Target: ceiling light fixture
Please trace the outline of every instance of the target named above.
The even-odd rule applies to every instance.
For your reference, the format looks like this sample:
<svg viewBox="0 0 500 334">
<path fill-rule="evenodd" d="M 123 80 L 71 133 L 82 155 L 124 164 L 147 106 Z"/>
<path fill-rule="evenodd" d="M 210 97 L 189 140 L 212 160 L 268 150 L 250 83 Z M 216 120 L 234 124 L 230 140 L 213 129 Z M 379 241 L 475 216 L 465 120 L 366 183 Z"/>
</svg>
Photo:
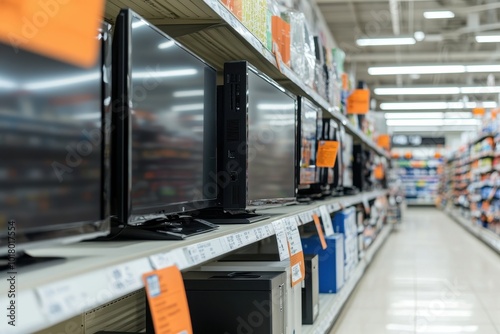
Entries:
<svg viewBox="0 0 500 334">
<path fill-rule="evenodd" d="M 476 35 L 475 38 L 476 42 L 481 43 L 500 43 L 500 34 L 496 34 L 494 35 Z"/>
<path fill-rule="evenodd" d="M 420 74 L 443 74 L 476 73 L 487 73 L 500 72 L 500 65 L 494 64 L 482 64 L 480 65 L 422 65 L 400 66 L 389 66 L 369 67 L 367 72 L 371 75 L 379 75 Z"/>
<path fill-rule="evenodd" d="M 425 11 L 423 14 L 423 16 L 427 19 L 444 19 L 453 18 L 456 16 L 455 15 L 452 11 L 446 10 L 442 10 L 440 11 Z"/>
<path fill-rule="evenodd" d="M 361 38 L 356 40 L 356 44 L 359 46 L 384 46 L 405 45 L 412 45 L 416 43 L 416 42 L 415 38 L 411 37 L 390 37 L 386 38 Z"/>
<path fill-rule="evenodd" d="M 421 42 L 419 41 L 423 41 L 426 37 L 425 33 L 421 31 L 416 31 L 414 34 L 414 36 L 415 40 Z"/>
<path fill-rule="evenodd" d="M 377 95 L 387 96 L 392 95 L 443 95 L 447 94 L 451 95 L 466 94 L 483 94 L 500 93 L 500 86 L 475 86 L 453 87 L 441 87 L 379 87 L 374 89 L 374 93 Z"/>
<path fill-rule="evenodd" d="M 438 102 L 397 102 L 381 103 L 380 109 L 385 110 L 435 110 L 458 109 L 472 109 L 477 107 L 492 108 L 497 108 L 497 103 L 493 101 L 477 102 Z"/>
</svg>

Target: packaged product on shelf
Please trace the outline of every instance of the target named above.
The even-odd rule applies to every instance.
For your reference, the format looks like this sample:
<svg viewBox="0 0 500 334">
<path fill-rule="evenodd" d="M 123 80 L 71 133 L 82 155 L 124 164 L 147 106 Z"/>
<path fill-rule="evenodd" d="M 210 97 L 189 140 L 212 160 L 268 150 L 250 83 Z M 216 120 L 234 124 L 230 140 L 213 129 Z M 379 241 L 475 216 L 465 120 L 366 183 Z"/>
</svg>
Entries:
<svg viewBox="0 0 500 334">
<path fill-rule="evenodd" d="M 277 50 L 272 50 L 275 52 L 279 52 L 282 60 L 285 65 L 290 66 L 290 25 L 279 16 L 272 16 L 272 33 L 273 43 L 276 44 Z"/>
<path fill-rule="evenodd" d="M 247 28 L 263 45 L 267 45 L 267 27 L 268 5 L 266 0 L 242 0 L 243 8 L 243 17 L 242 22 Z"/>
<path fill-rule="evenodd" d="M 310 33 L 303 13 L 293 10 L 286 10 L 282 15 L 290 25 L 290 62 L 291 68 L 304 82 L 308 86 L 312 87 L 314 80 L 314 74 L 316 59 L 314 48 L 314 43 Z"/>
<path fill-rule="evenodd" d="M 343 73 L 344 71 L 344 64 L 346 55 L 344 51 L 338 48 L 333 48 L 332 51 L 333 61 L 335 65 L 338 72 L 339 73 Z"/>
<path fill-rule="evenodd" d="M 227 8 L 241 21 L 243 20 L 243 16 L 242 1 L 244 0 L 220 0 L 223 5 Z"/>
</svg>

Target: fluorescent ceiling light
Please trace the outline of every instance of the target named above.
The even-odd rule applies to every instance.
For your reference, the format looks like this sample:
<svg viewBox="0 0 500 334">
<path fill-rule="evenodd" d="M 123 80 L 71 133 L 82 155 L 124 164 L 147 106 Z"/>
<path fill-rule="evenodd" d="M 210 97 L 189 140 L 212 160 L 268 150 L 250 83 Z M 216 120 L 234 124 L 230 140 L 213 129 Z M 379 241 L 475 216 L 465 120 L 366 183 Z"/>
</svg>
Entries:
<svg viewBox="0 0 500 334">
<path fill-rule="evenodd" d="M 158 46 L 159 49 L 166 49 L 171 47 L 175 45 L 175 42 L 172 40 L 168 41 L 167 41 L 160 44 Z"/>
<path fill-rule="evenodd" d="M 195 104 L 177 105 L 172 107 L 172 111 L 175 112 L 193 111 L 196 110 L 202 110 L 204 106 L 203 103 L 198 103 L 200 104 Z"/>
<path fill-rule="evenodd" d="M 429 112 L 417 113 L 407 112 L 405 113 L 385 113 L 385 118 L 388 119 L 438 119 L 442 119 L 444 115 L 444 113 L 440 112 Z"/>
<path fill-rule="evenodd" d="M 452 11 L 444 10 L 442 11 L 425 11 L 423 14 L 423 16 L 427 19 L 438 19 L 453 18 L 456 16 L 455 15 Z"/>
<path fill-rule="evenodd" d="M 426 65 L 422 66 L 396 66 L 376 67 L 372 67 L 368 68 L 368 73 L 371 75 L 387 75 L 410 74 L 432 74 L 455 73 L 465 73 L 466 69 L 465 65 Z"/>
<path fill-rule="evenodd" d="M 492 72 L 500 72 L 500 65 L 467 65 L 466 68 L 466 72 L 473 73 L 480 73 L 487 72 L 485 73 Z"/>
<path fill-rule="evenodd" d="M 476 42 L 481 43 L 499 43 L 500 41 L 500 34 L 496 34 L 498 35 L 477 35 L 475 36 Z"/>
<path fill-rule="evenodd" d="M 357 45 L 362 46 L 382 46 L 403 45 L 412 45 L 416 43 L 416 42 L 415 38 L 411 37 L 390 37 L 388 38 L 365 38 L 357 39 L 356 41 Z"/>
<path fill-rule="evenodd" d="M 386 88 L 375 88 L 373 92 L 377 95 L 430 95 L 453 94 L 460 94 L 460 87 L 409 87 L 405 88 L 393 87 L 388 87 Z"/>
<path fill-rule="evenodd" d="M 187 90 L 183 91 L 176 91 L 173 93 L 173 97 L 178 97 L 176 98 L 183 97 L 189 97 L 202 96 L 204 95 L 204 91 L 202 90 Z"/>
<path fill-rule="evenodd" d="M 367 72 L 371 75 L 388 75 L 411 74 L 442 74 L 465 73 L 485 73 L 500 72 L 500 65 L 494 64 L 487 64 L 483 65 L 427 65 L 405 66 L 391 66 L 369 67 Z"/>
<path fill-rule="evenodd" d="M 500 86 L 469 86 L 465 87 L 381 87 L 373 89 L 376 95 L 429 95 L 460 94 L 481 94 L 496 93 L 500 93 Z"/>
<path fill-rule="evenodd" d="M 440 112 L 388 112 L 384 115 L 386 119 L 444 119 L 442 118 L 451 119 L 471 119 L 471 112 L 444 112 L 446 113 Z"/>
<path fill-rule="evenodd" d="M 139 79 L 158 78 L 169 77 L 184 76 L 193 75 L 197 74 L 198 71 L 194 69 L 179 69 L 181 70 L 161 71 L 157 71 L 137 72 L 133 72 L 132 77 L 134 79 Z"/>
<path fill-rule="evenodd" d="M 419 120 L 411 119 L 406 119 L 392 120 L 386 120 L 387 126 L 476 126 L 481 124 L 481 120 L 475 119 L 417 119 Z"/>
<path fill-rule="evenodd" d="M 70 85 L 82 83 L 96 80 L 100 78 L 100 72 L 94 72 L 88 74 L 77 76 L 73 76 L 65 78 L 35 82 L 26 84 L 22 86 L 23 89 L 30 90 L 42 90 L 57 87 Z"/>
<path fill-rule="evenodd" d="M 493 101 L 486 101 L 481 103 L 477 102 L 416 102 L 397 102 L 381 103 L 380 108 L 383 110 L 434 110 L 457 109 L 463 109 L 467 108 L 470 109 L 478 107 L 491 108 L 497 108 L 497 103 Z"/>
</svg>

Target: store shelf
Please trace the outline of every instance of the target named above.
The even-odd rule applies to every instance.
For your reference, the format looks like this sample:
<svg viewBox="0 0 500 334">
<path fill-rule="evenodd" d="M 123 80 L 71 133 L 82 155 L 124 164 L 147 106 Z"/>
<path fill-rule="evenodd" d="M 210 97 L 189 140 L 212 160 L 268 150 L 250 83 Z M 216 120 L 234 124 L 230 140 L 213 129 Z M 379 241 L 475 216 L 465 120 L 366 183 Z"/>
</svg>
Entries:
<svg viewBox="0 0 500 334">
<path fill-rule="evenodd" d="M 481 226 L 473 224 L 473 222 L 463 217 L 457 210 L 450 209 L 445 211 L 449 214 L 448 215 L 473 235 L 482 241 L 491 248 L 500 254 L 500 236 L 489 230 Z"/>
<path fill-rule="evenodd" d="M 308 205 L 295 205 L 275 208 L 261 211 L 272 218 L 254 224 L 221 226 L 218 230 L 189 238 L 183 241 L 125 241 L 87 242 L 51 248 L 34 250 L 29 253 L 34 256 L 65 256 L 66 260 L 61 262 L 47 263 L 40 266 L 22 268 L 22 279 L 17 282 L 17 294 L 19 303 L 24 300 L 23 307 L 18 310 L 18 319 L 31 319 L 19 323 L 15 333 L 29 333 L 46 328 L 143 287 L 141 277 L 143 273 L 175 264 L 182 270 L 190 269 L 217 258 L 235 250 L 275 234 L 273 222 L 282 221 L 292 224 L 302 225 L 310 222 L 314 213 L 321 217 L 321 211 L 325 209 L 330 213 L 338 211 L 345 207 L 371 200 L 388 193 L 385 189 L 351 196 L 332 198 L 328 200 L 314 202 Z M 0 327 L 0 333 L 10 333 L 5 321 Z M 7 295 L 0 296 L 0 304 L 8 305 Z"/>
<path fill-rule="evenodd" d="M 107 21 L 114 22 L 121 8 L 131 8 L 160 29 L 176 39 L 219 71 L 223 70 L 223 64 L 228 61 L 245 59 L 296 95 L 305 96 L 313 100 L 334 118 L 344 124 L 348 132 L 352 134 L 378 154 L 389 159 L 389 154 L 380 148 L 359 129 L 350 124 L 345 116 L 341 114 L 339 109 L 331 105 L 315 91 L 307 85 L 289 68 L 282 63 L 278 63 L 274 54 L 270 51 L 228 10 L 217 0 L 197 0 L 175 1 L 162 0 L 142 2 L 138 3 L 132 0 L 106 0 L 105 17 Z"/>
<path fill-rule="evenodd" d="M 365 271 L 373 260 L 378 251 L 388 238 L 392 230 L 393 226 L 390 224 L 384 226 L 375 240 L 365 253 L 365 257 L 361 259 L 356 268 L 338 294 L 320 294 L 320 310 L 319 315 L 314 325 L 304 325 L 302 328 L 302 334 L 321 334 L 328 333 L 353 291 L 363 275 Z"/>
</svg>

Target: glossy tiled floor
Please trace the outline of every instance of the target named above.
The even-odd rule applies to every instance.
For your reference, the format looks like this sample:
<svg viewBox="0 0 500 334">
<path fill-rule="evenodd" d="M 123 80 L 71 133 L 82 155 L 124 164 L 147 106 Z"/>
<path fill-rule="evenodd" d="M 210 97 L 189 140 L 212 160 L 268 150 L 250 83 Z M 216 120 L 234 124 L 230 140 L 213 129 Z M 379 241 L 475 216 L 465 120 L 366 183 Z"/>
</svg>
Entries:
<svg viewBox="0 0 500 334">
<path fill-rule="evenodd" d="M 406 211 L 403 224 L 398 226 L 376 257 L 357 287 L 336 323 L 331 333 L 338 334 L 371 334 L 388 333 L 393 334 L 424 333 L 428 334 L 455 333 L 500 334 L 500 256 L 471 235 L 440 211 L 432 208 L 411 208 Z"/>
</svg>

